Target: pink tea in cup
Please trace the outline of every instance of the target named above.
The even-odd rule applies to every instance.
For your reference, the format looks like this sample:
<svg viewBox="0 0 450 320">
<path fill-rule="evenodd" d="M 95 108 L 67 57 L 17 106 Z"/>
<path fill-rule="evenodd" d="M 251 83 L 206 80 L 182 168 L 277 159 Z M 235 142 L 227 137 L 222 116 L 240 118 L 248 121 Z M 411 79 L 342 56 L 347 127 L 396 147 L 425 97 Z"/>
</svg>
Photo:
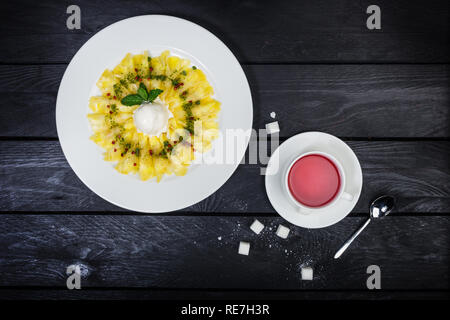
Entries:
<svg viewBox="0 0 450 320">
<path fill-rule="evenodd" d="M 321 207 L 331 202 L 339 192 L 341 183 L 340 173 L 334 162 L 324 156 L 317 154 L 309 154 L 297 160 L 292 166 L 288 174 L 288 185 L 291 195 L 300 203 L 309 207 Z"/>
</svg>

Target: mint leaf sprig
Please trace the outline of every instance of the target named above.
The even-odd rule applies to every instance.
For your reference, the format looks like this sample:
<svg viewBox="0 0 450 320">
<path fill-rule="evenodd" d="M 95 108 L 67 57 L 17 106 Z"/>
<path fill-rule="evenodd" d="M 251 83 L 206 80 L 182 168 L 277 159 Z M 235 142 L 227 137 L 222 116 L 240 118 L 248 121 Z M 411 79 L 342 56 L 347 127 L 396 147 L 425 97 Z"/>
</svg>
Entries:
<svg viewBox="0 0 450 320">
<path fill-rule="evenodd" d="M 140 83 L 140 85 L 137 91 L 137 94 L 141 97 L 142 97 L 143 100 L 147 100 L 148 98 L 148 93 L 144 84 L 142 83 Z"/>
<path fill-rule="evenodd" d="M 148 93 L 148 97 L 147 101 L 152 102 L 164 91 L 160 89 L 153 89 Z"/>
<path fill-rule="evenodd" d="M 121 100 L 121 103 L 126 106 L 130 106 L 139 105 L 143 103 L 143 102 L 150 103 L 151 103 L 164 91 L 160 89 L 153 89 L 149 91 L 147 91 L 146 86 L 142 83 L 140 83 L 140 85 L 138 89 L 137 94 L 132 94 L 128 95 Z"/>
</svg>

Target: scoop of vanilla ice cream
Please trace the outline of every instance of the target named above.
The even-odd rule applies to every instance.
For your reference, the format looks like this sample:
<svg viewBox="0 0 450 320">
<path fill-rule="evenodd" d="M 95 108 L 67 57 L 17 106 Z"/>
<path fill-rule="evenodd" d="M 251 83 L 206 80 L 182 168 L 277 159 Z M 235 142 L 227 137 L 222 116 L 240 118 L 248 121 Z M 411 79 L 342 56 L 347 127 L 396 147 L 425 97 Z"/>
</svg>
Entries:
<svg viewBox="0 0 450 320">
<path fill-rule="evenodd" d="M 138 131 L 151 136 L 158 136 L 162 133 L 167 131 L 168 125 L 168 120 L 171 116 L 171 114 L 167 107 L 160 101 L 155 101 L 151 103 L 142 104 L 139 108 L 135 110 L 134 115 L 134 119 L 135 125 Z"/>
</svg>

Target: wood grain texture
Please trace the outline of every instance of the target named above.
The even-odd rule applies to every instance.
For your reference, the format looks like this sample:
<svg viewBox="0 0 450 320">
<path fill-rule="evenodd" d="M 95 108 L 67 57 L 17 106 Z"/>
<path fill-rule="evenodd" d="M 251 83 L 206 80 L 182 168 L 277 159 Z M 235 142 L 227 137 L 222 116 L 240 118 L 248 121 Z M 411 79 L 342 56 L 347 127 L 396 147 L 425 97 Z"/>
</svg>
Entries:
<svg viewBox="0 0 450 320">
<path fill-rule="evenodd" d="M 266 123 L 273 121 L 269 114 L 275 110 L 281 129 L 280 137 L 289 137 L 300 132 L 315 130 L 328 132 L 341 137 L 410 137 L 442 138 L 450 136 L 450 69 L 448 65 L 256 65 L 244 66 L 252 91 L 254 106 L 254 129 L 264 128 Z M 0 105 L 2 105 L 2 115 L 0 119 L 0 136 L 7 137 L 21 136 L 48 137 L 57 137 L 55 122 L 55 104 L 58 87 L 66 65 L 36 65 L 30 66 L 0 65 Z"/>
<path fill-rule="evenodd" d="M 373 31 L 366 28 L 366 8 L 373 3 L 367 0 L 359 1 L 322 1 L 307 2 L 290 0 L 276 5 L 270 1 L 193 1 L 169 0 L 162 2 L 138 0 L 127 1 L 111 0 L 89 1 L 85 0 L 77 1 L 82 13 L 81 30 L 67 30 L 66 25 L 66 8 L 73 2 L 67 1 L 41 1 L 19 0 L 5 4 L 0 12 L 3 32 L 0 62 L 38 63 L 43 62 L 68 62 L 85 41 L 97 32 L 110 24 L 129 17 L 148 14 L 166 14 L 188 19 L 210 30 L 228 45 L 242 62 L 449 62 L 448 32 L 449 28 L 449 11 L 448 2 L 444 0 L 436 1 L 424 7 L 423 1 L 398 1 L 380 0 L 376 3 L 382 9 L 382 29 Z"/>
<path fill-rule="evenodd" d="M 349 146 L 354 150 L 360 161 L 363 171 L 364 182 L 362 194 L 354 212 L 366 214 L 368 203 L 376 196 L 386 193 L 396 196 L 398 200 L 398 213 L 449 213 L 450 203 L 450 144 L 446 141 L 437 142 L 423 141 L 410 142 L 398 141 L 380 141 L 376 142 L 348 141 Z M 87 188 L 76 176 L 64 158 L 58 142 L 54 141 L 0 141 L 0 211 L 53 211 L 57 212 L 72 211 L 97 211 L 108 212 L 125 211 L 103 200 Z M 203 201 L 181 211 L 192 213 L 209 213 L 276 214 L 269 202 L 264 187 L 264 177 L 260 175 L 260 165 L 245 164 L 240 166 L 234 174 L 219 190 Z"/>
<path fill-rule="evenodd" d="M 382 30 L 370 31 L 366 26 L 368 0 L 318 1 L 234 1 L 168 0 L 164 1 L 120 0 L 77 1 L 82 13 L 82 30 L 66 30 L 66 8 L 74 2 L 15 0 L 1 5 L 0 16 L 2 50 L 0 58 L 0 299 L 249 299 L 449 299 L 450 231 L 450 90 L 449 1 L 441 0 L 425 3 L 419 0 L 377 1 L 382 11 Z M 360 160 L 364 177 L 362 196 L 351 215 L 335 225 L 325 229 L 311 230 L 294 227 L 278 217 L 267 199 L 259 165 L 242 164 L 225 185 L 204 201 L 178 212 L 158 215 L 136 214 L 108 203 L 84 186 L 69 166 L 56 139 L 55 108 L 57 90 L 67 64 L 82 45 L 99 30 L 122 19 L 143 14 L 168 14 L 191 20 L 214 33 L 231 49 L 243 66 L 251 87 L 254 105 L 254 128 L 264 128 L 272 111 L 276 111 L 283 140 L 297 133 L 313 130 L 324 131 L 345 138 Z M 364 222 L 369 201 L 382 193 L 393 194 L 398 200 L 396 212 L 381 221 L 371 224 L 339 261 L 331 259 L 336 250 Z M 65 288 L 66 268 L 71 264 L 82 265 L 82 291 L 70 291 Z M 366 290 L 367 265 L 378 264 L 382 271 L 382 291 L 374 292 Z M 313 282 L 301 281 L 301 266 L 313 266 L 315 277 Z M 250 257 L 237 255 L 237 247 L 240 240 L 251 241 Z M 273 234 L 280 223 L 290 226 L 291 232 L 286 241 Z M 261 235 L 256 235 L 248 229 L 255 217 L 267 226 Z"/>
<path fill-rule="evenodd" d="M 274 289 L 296 290 L 327 289 L 365 290 L 367 277 L 366 268 L 373 263 L 381 267 L 381 287 L 386 290 L 449 290 L 449 237 L 450 217 L 400 217 L 393 215 L 373 224 L 358 238 L 341 259 L 337 260 L 332 259 L 335 252 L 346 239 L 365 219 L 359 217 L 347 218 L 335 225 L 324 229 L 309 230 L 288 225 L 282 218 L 257 217 L 266 227 L 259 236 L 248 229 L 254 218 L 246 217 L 210 217 L 75 215 L 32 215 L 10 214 L 0 216 L 0 287 L 16 286 L 65 287 L 66 276 L 65 269 L 72 264 L 81 265 L 82 285 L 86 288 L 127 288 Z M 312 266 L 314 270 L 314 281 L 301 281 L 300 270 L 301 266 Z M 275 236 L 275 229 L 281 222 L 292 229 L 287 240 Z M 240 240 L 250 241 L 251 245 L 250 256 L 237 255 L 237 247 Z"/>
</svg>

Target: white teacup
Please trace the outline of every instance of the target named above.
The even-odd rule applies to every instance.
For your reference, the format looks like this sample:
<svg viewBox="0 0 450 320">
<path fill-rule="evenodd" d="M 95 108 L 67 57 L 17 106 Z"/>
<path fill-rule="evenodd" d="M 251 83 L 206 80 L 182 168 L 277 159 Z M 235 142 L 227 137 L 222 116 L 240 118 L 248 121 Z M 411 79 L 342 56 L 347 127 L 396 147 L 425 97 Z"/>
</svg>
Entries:
<svg viewBox="0 0 450 320">
<path fill-rule="evenodd" d="M 310 152 L 304 153 L 294 158 L 289 165 L 284 175 L 284 184 L 285 190 L 288 196 L 297 209 L 297 211 L 303 214 L 309 214 L 313 213 L 319 209 L 322 209 L 331 206 L 335 203 L 341 199 L 348 201 L 352 201 L 354 197 L 349 193 L 345 191 L 346 184 L 345 173 L 342 166 L 338 160 L 334 157 L 329 154 L 323 152 L 317 151 Z M 318 207 L 311 207 L 299 202 L 292 194 L 289 187 L 288 180 L 289 174 L 293 165 L 300 159 L 309 155 L 319 155 L 326 158 L 334 164 L 338 171 L 340 178 L 340 185 L 338 191 L 332 200 L 322 206 Z"/>
</svg>

